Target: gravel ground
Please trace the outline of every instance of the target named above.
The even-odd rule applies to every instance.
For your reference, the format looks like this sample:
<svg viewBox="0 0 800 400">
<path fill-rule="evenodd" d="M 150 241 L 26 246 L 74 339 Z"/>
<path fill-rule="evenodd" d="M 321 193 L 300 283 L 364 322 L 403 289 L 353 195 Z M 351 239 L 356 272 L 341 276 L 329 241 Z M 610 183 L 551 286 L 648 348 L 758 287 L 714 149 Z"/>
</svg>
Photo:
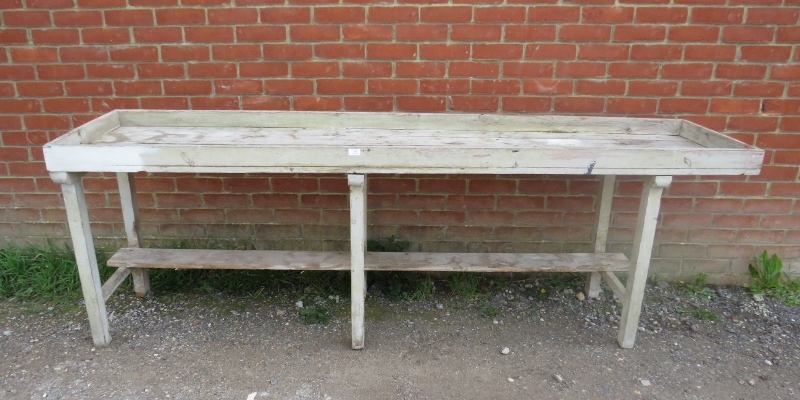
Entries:
<svg viewBox="0 0 800 400">
<path fill-rule="evenodd" d="M 624 351 L 615 342 L 620 307 L 607 291 L 598 299 L 580 300 L 579 287 L 543 294 L 537 280 L 514 282 L 476 300 L 442 294 L 420 301 L 392 301 L 377 293 L 367 299 L 366 350 L 349 350 L 349 306 L 346 299 L 298 294 L 235 298 L 218 294 L 168 295 L 141 300 L 125 293 L 115 295 L 109 304 L 113 342 L 106 349 L 93 347 L 85 315 L 81 306 L 1 301 L 0 311 L 0 399 L 454 399 L 790 399 L 800 397 L 800 307 L 789 307 L 771 299 L 757 301 L 741 287 L 719 287 L 688 294 L 684 286 L 663 284 L 648 286 L 636 348 Z M 327 325 L 306 325 L 299 320 L 296 303 L 300 299 L 330 308 L 331 322 Z"/>
</svg>

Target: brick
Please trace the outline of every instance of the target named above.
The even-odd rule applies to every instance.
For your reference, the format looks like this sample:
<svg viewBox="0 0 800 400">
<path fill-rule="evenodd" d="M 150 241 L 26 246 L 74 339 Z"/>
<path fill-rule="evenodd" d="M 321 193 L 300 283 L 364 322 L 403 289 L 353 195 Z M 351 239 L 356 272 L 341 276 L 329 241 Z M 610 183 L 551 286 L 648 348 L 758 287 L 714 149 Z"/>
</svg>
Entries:
<svg viewBox="0 0 800 400">
<path fill-rule="evenodd" d="M 556 77 L 601 77 L 606 75 L 606 66 L 604 63 L 588 62 L 558 62 L 556 65 Z"/>
<path fill-rule="evenodd" d="M 524 81 L 523 82 L 523 92 L 526 94 L 549 94 L 553 95 L 564 94 L 571 94 L 573 89 L 573 80 L 551 79 L 529 79 Z"/>
<path fill-rule="evenodd" d="M 716 198 L 712 199 L 704 198 L 699 198 L 695 200 L 695 210 L 701 212 L 734 214 L 737 213 L 741 210 L 743 202 L 741 199 L 728 199 Z"/>
<path fill-rule="evenodd" d="M 3 12 L 3 19 L 5 26 L 12 27 L 18 26 L 19 27 L 27 27 L 50 26 L 51 22 L 50 13 L 47 11 L 19 10 L 14 11 L 8 10 Z"/>
<path fill-rule="evenodd" d="M 508 226 L 513 223 L 514 213 L 503 211 L 471 211 L 466 214 L 466 223 L 471 224 L 487 226 Z"/>
<path fill-rule="evenodd" d="M 19 95 L 25 97 L 36 97 L 59 96 L 64 94 L 62 83 L 58 82 L 16 82 L 16 88 Z"/>
<path fill-rule="evenodd" d="M 577 22 L 580 20 L 581 10 L 578 6 L 548 6 L 532 6 L 528 8 L 528 13 L 527 18 L 528 22 Z"/>
<path fill-rule="evenodd" d="M 397 109 L 403 111 L 437 111 L 441 112 L 446 110 L 446 101 L 444 97 L 432 96 L 397 96 Z"/>
<path fill-rule="evenodd" d="M 760 220 L 760 216 L 756 215 L 738 215 L 718 214 L 714 214 L 712 225 L 716 227 L 748 228 L 753 228 L 758 227 Z"/>
<path fill-rule="evenodd" d="M 689 228 L 698 227 L 706 227 L 710 225 L 712 218 L 712 214 L 663 214 L 661 217 L 663 227 L 671 227 L 678 228 L 685 227 Z"/>
<path fill-rule="evenodd" d="M 255 44 L 237 44 L 235 45 L 224 45 L 218 46 L 216 45 L 212 46 L 212 55 L 215 60 L 243 60 L 262 59 L 262 46 Z"/>
<path fill-rule="evenodd" d="M 584 6 L 582 9 L 582 14 L 581 23 L 609 23 L 613 24 L 620 23 L 632 22 L 634 14 L 634 7 L 617 7 L 599 6 L 601 7 Z"/>
<path fill-rule="evenodd" d="M 260 96 L 254 97 L 242 97 L 242 109 L 247 110 L 289 110 L 291 106 L 290 98 L 286 97 Z"/>
<path fill-rule="evenodd" d="M 346 77 L 389 77 L 392 73 L 392 64 L 389 62 L 374 62 L 367 61 L 363 62 L 346 62 L 342 63 L 342 74 Z"/>
<path fill-rule="evenodd" d="M 235 32 L 237 41 L 242 42 L 284 41 L 286 38 L 286 31 L 284 27 L 280 26 L 237 26 Z"/>
<path fill-rule="evenodd" d="M 28 42 L 26 30 L 22 29 L 0 29 L 0 43 L 5 44 L 27 44 Z"/>
<path fill-rule="evenodd" d="M 415 224 L 418 220 L 416 211 L 404 210 L 374 210 L 369 213 L 368 219 L 375 222 L 373 223 L 384 224 L 402 224 L 406 225 L 411 224 Z"/>
<path fill-rule="evenodd" d="M 679 45 L 646 44 L 639 45 L 636 44 L 631 46 L 631 60 L 678 60 L 682 58 L 683 48 Z"/>
<path fill-rule="evenodd" d="M 800 196 L 800 184 L 793 182 L 771 182 L 770 185 L 768 195 L 774 197 L 788 197 L 795 198 Z M 763 196 L 763 192 L 761 195 Z"/>
<path fill-rule="evenodd" d="M 800 100 L 792 99 L 765 99 L 762 104 L 762 112 L 767 113 L 799 114 L 800 114 Z"/>
<path fill-rule="evenodd" d="M 779 43 L 797 43 L 800 39 L 800 26 L 793 26 L 789 27 L 778 27 L 777 31 L 776 40 Z"/>
<path fill-rule="evenodd" d="M 369 43 L 367 46 L 367 56 L 371 59 L 412 59 L 417 57 L 417 46 L 412 44 L 405 44 L 387 43 L 383 44 Z"/>
<path fill-rule="evenodd" d="M 329 25 L 331 26 L 309 25 L 292 25 L 290 28 L 290 37 L 292 41 L 338 41 L 340 38 L 340 30 L 339 26 Z"/>
<path fill-rule="evenodd" d="M 603 98 L 577 97 L 562 98 L 556 98 L 554 104 L 554 111 L 559 112 L 602 112 L 604 108 L 605 102 Z"/>
<path fill-rule="evenodd" d="M 160 81 L 152 81 L 139 80 L 135 81 L 116 81 L 113 83 L 114 87 L 114 92 L 118 95 L 122 95 L 126 96 L 133 95 L 158 95 L 162 94 L 162 87 Z"/>
<path fill-rule="evenodd" d="M 74 8 L 74 0 L 28 0 L 25 5 L 29 8 L 43 8 L 47 9 L 68 8 Z"/>
<path fill-rule="evenodd" d="M 731 7 L 727 8 L 717 7 L 694 7 L 691 13 L 691 17 L 690 21 L 694 23 L 709 24 L 739 24 L 743 22 L 744 10 L 743 8 L 735 8 Z"/>
<path fill-rule="evenodd" d="M 35 184 L 33 179 L 27 178 L 0 178 L 0 191 L 5 192 L 32 192 L 36 190 Z M 27 152 L 25 152 L 26 157 L 27 159 Z"/>
<path fill-rule="evenodd" d="M 362 7 L 338 6 L 326 7 L 318 7 L 320 6 L 314 8 L 314 21 L 317 23 L 330 23 L 334 24 L 355 23 L 361 23 L 365 22 L 365 9 Z"/>
<path fill-rule="evenodd" d="M 327 43 L 323 44 L 314 44 L 314 55 L 319 58 L 338 59 L 336 60 L 345 59 L 361 59 L 365 58 L 366 52 L 364 44 L 354 43 Z"/>
<path fill-rule="evenodd" d="M 666 27 L 655 25 L 619 25 L 614 28 L 614 41 L 618 42 L 637 41 L 660 41 L 664 39 L 666 35 Z"/>
<path fill-rule="evenodd" d="M 523 41 L 527 42 L 534 41 L 554 41 L 556 37 L 556 27 L 551 25 L 529 25 L 506 25 L 504 38 L 506 42 L 513 41 Z"/>
<path fill-rule="evenodd" d="M 81 81 L 65 82 L 66 93 L 71 96 L 107 96 L 112 95 L 113 91 L 111 82 L 92 80 L 90 81 Z"/>
<path fill-rule="evenodd" d="M 31 30 L 31 34 L 34 44 L 40 45 L 43 44 L 78 44 L 80 41 L 80 35 L 78 29 L 66 29 L 61 28 L 57 29 L 45 29 Z"/>
<path fill-rule="evenodd" d="M 546 209 L 553 211 L 591 211 L 593 207 L 593 197 L 589 196 L 548 196 L 546 200 Z"/>
<path fill-rule="evenodd" d="M 322 95 L 335 94 L 363 94 L 365 91 L 365 83 L 363 79 L 317 79 L 317 93 Z"/>
<path fill-rule="evenodd" d="M 474 62 L 452 61 L 449 66 L 449 72 L 451 77 L 497 77 L 499 73 L 499 67 L 496 63 L 486 62 Z"/>
<path fill-rule="evenodd" d="M 217 80 L 214 82 L 215 94 L 259 94 L 263 93 L 263 83 L 261 80 L 245 79 L 233 79 L 229 80 Z"/>
<path fill-rule="evenodd" d="M 742 209 L 743 212 L 749 212 L 769 214 L 786 214 L 790 213 L 792 206 L 793 199 L 745 199 L 743 208 Z"/>
<path fill-rule="evenodd" d="M 781 65 L 772 65 L 770 71 L 770 79 L 785 80 L 793 81 L 800 77 L 800 65 L 786 64 Z M 777 93 L 772 96 L 778 96 L 781 94 Z"/>
<path fill-rule="evenodd" d="M 609 64 L 609 76 L 616 78 L 655 78 L 658 76 L 659 68 L 659 64 L 654 63 L 632 62 L 619 62 Z"/>
<path fill-rule="evenodd" d="M 761 62 L 759 63 L 768 62 L 784 62 L 788 61 L 790 56 L 791 56 L 792 46 L 741 46 L 741 52 L 740 59 L 746 61 Z M 796 69 L 800 69 L 800 67 L 795 66 Z"/>
<path fill-rule="evenodd" d="M 137 75 L 141 78 L 177 78 L 185 76 L 185 68 L 183 64 L 179 63 L 139 63 L 137 66 Z"/>
<path fill-rule="evenodd" d="M 264 23 L 287 24 L 307 24 L 311 22 L 311 9 L 308 7 L 270 7 L 261 9 L 261 22 Z"/>
<path fill-rule="evenodd" d="M 3 160 L 8 161 L 29 161 L 29 153 L 27 148 L 21 147 L 5 147 L 0 149 L 0 154 Z"/>
<path fill-rule="evenodd" d="M 161 97 L 149 98 L 141 98 L 141 106 L 145 109 L 163 109 L 167 110 L 178 109 L 189 109 L 189 103 L 187 97 Z"/>
<path fill-rule="evenodd" d="M 190 98 L 190 102 L 192 109 L 201 110 L 236 110 L 240 108 L 237 97 L 227 97 L 216 96 L 212 97 L 194 97 Z"/>
<path fill-rule="evenodd" d="M 679 64 L 664 64 L 662 67 L 662 78 L 673 79 L 702 79 L 706 80 L 711 78 L 713 71 L 713 64 L 707 63 L 681 63 Z"/>
<path fill-rule="evenodd" d="M 730 64 L 721 64 L 717 64 L 716 73 L 716 77 L 719 79 L 751 79 L 753 80 L 762 79 L 766 76 L 767 67 L 763 65 Z"/>
<path fill-rule="evenodd" d="M 472 12 L 473 8 L 468 6 L 429 6 L 425 7 L 421 7 L 420 14 L 420 19 L 422 22 L 441 23 L 461 23 L 470 22 L 472 19 Z"/>
<path fill-rule="evenodd" d="M 798 168 L 794 166 L 775 166 L 767 165 L 762 167 L 760 174 L 752 178 L 753 180 L 772 181 L 796 181 L 798 174 Z"/>
<path fill-rule="evenodd" d="M 762 219 L 761 228 L 796 229 L 800 228 L 800 216 L 796 215 L 764 215 Z"/>
<path fill-rule="evenodd" d="M 570 41 L 609 41 L 611 36 L 611 27 L 607 25 L 594 25 L 582 24 L 580 25 L 563 25 L 560 30 L 559 35 L 559 40 Z"/>
<path fill-rule="evenodd" d="M 458 94 L 466 94 L 470 93 L 470 79 L 430 79 L 428 80 L 420 80 L 419 85 L 419 92 L 422 94 L 445 94 L 449 95 Z"/>
<path fill-rule="evenodd" d="M 771 27 L 743 26 L 727 26 L 723 28 L 722 39 L 724 42 L 739 43 L 737 42 L 750 43 L 768 43 L 772 41 L 774 36 L 775 28 Z"/>
<path fill-rule="evenodd" d="M 188 65 L 188 75 L 192 78 L 231 78 L 237 75 L 236 63 L 217 63 L 213 62 L 211 63 L 193 63 Z"/>
<path fill-rule="evenodd" d="M 397 41 L 443 41 L 447 39 L 448 29 L 446 25 L 399 25 L 396 27 L 397 31 Z M 381 28 L 388 28 L 391 32 L 391 28 L 387 26 L 381 26 Z M 391 38 L 391 33 L 388 34 Z"/>
<path fill-rule="evenodd" d="M 264 57 L 268 59 L 288 59 L 303 60 L 312 58 L 313 48 L 311 45 L 303 44 L 264 44 L 263 49 Z"/>
<path fill-rule="evenodd" d="M 709 100 L 700 98 L 664 98 L 659 101 L 659 111 L 666 113 L 705 113 L 708 108 Z"/>
<path fill-rule="evenodd" d="M 370 191 L 376 193 L 406 193 L 416 191 L 416 180 L 408 178 L 375 178 L 370 178 L 369 183 Z"/>
<path fill-rule="evenodd" d="M 342 99 L 338 97 L 324 97 L 315 96 L 311 97 L 294 97 L 294 109 L 297 110 L 322 111 L 332 111 L 341 110 L 342 106 Z"/>
<path fill-rule="evenodd" d="M 450 98 L 449 105 L 450 109 L 458 111 L 498 111 L 499 99 L 494 96 L 451 96 Z"/>
<path fill-rule="evenodd" d="M 324 77 L 339 76 L 339 66 L 337 62 L 323 62 L 311 61 L 309 62 L 293 62 L 291 65 L 291 70 L 292 76 L 301 77 Z"/>
<path fill-rule="evenodd" d="M 37 65 L 36 68 L 40 79 L 66 80 L 67 79 L 81 79 L 85 77 L 84 65 L 75 64 L 61 64 L 57 65 Z"/>
<path fill-rule="evenodd" d="M 521 84 L 519 80 L 515 79 L 511 79 L 501 80 L 494 79 L 490 80 L 472 80 L 472 94 L 490 94 L 494 95 L 501 94 L 520 94 L 521 90 Z"/>
<path fill-rule="evenodd" d="M 670 7 L 637 7 L 635 14 L 635 21 L 639 23 L 685 23 L 688 19 L 689 9 L 686 7 L 672 6 Z"/>
<path fill-rule="evenodd" d="M 258 22 L 259 16 L 258 10 L 254 8 L 243 8 L 237 7 L 235 8 L 226 8 L 208 9 L 207 11 L 208 23 L 213 25 L 232 24 L 249 24 Z"/>
<path fill-rule="evenodd" d="M 759 100 L 742 99 L 723 99 L 715 98 L 711 100 L 710 112 L 715 112 L 729 114 L 753 114 L 760 111 L 761 103 Z"/>
<path fill-rule="evenodd" d="M 526 21 L 526 11 L 525 7 L 511 6 L 505 6 L 500 6 L 478 7 L 474 8 L 474 21 L 478 23 L 502 23 L 506 24 L 511 23 L 521 23 Z"/>
<path fill-rule="evenodd" d="M 476 44 L 478 43 L 472 45 L 472 55 L 474 59 L 520 59 L 523 54 L 523 48 L 521 44 Z"/>
<path fill-rule="evenodd" d="M 155 23 L 152 10 L 144 9 L 122 9 L 120 10 L 104 10 L 104 17 L 106 25 L 111 26 L 149 26 Z"/>
<path fill-rule="evenodd" d="M 161 45 L 161 55 L 163 60 L 168 61 L 206 61 L 210 60 L 210 50 L 208 46 L 200 45 Z"/>
<path fill-rule="evenodd" d="M 183 35 L 181 27 L 133 27 L 134 40 L 138 43 L 150 43 L 173 42 L 181 42 Z"/>
<path fill-rule="evenodd" d="M 392 111 L 394 106 L 393 98 L 389 96 L 359 96 L 357 97 L 349 96 L 344 99 L 344 106 L 345 110 L 356 111 Z"/>
<path fill-rule="evenodd" d="M 116 46 L 110 50 L 110 56 L 112 61 L 158 61 L 158 48 L 155 46 Z"/>
<path fill-rule="evenodd" d="M 406 79 L 370 79 L 368 82 L 368 93 L 373 94 L 412 94 L 416 93 L 418 84 L 416 80 Z"/>
<path fill-rule="evenodd" d="M 724 61 L 733 61 L 736 54 L 736 46 L 728 45 L 686 45 L 684 58 L 687 60 L 695 60 Z"/>
<path fill-rule="evenodd" d="M 625 114 L 653 114 L 656 112 L 657 104 L 657 99 L 638 98 L 626 97 L 624 98 L 609 98 L 607 102 L 607 111 L 612 113 Z"/>
<path fill-rule="evenodd" d="M 595 94 L 602 95 L 600 94 L 613 95 L 615 94 L 619 95 L 625 93 L 626 85 L 625 81 L 619 80 L 578 80 L 575 91 L 576 94 Z"/>
<path fill-rule="evenodd" d="M 452 59 L 465 60 L 470 58 L 470 44 L 419 44 L 420 52 L 420 59 L 431 59 L 454 60 Z"/>
<path fill-rule="evenodd" d="M 669 26 L 668 40 L 676 42 L 717 42 L 720 34 L 720 28 L 716 26 L 704 26 L 691 25 L 687 26 Z"/>
<path fill-rule="evenodd" d="M 131 39 L 127 28 L 83 28 L 81 31 L 81 36 L 84 43 L 91 44 L 106 44 L 129 43 Z"/>
<path fill-rule="evenodd" d="M 89 103 L 87 99 L 59 98 L 42 99 L 43 110 L 46 112 L 55 113 L 64 113 L 87 112 L 89 111 Z"/>
<path fill-rule="evenodd" d="M 393 29 L 391 26 L 379 25 L 366 25 L 360 24 L 358 25 L 348 25 L 342 27 L 342 31 L 343 39 L 347 41 L 376 40 L 390 40 L 393 36 Z"/>
<path fill-rule="evenodd" d="M 66 130 L 70 128 L 70 120 L 68 116 L 62 115 L 26 115 L 23 117 L 26 129 L 39 130 Z"/>
<path fill-rule="evenodd" d="M 780 7 L 749 7 L 747 13 L 746 24 L 771 24 L 793 25 L 797 24 L 800 16 L 800 9 L 796 8 Z"/>
<path fill-rule="evenodd" d="M 502 76 L 511 77 L 552 77 L 554 72 L 554 66 L 550 63 L 524 62 L 504 62 L 503 65 Z"/>
<path fill-rule="evenodd" d="M 498 25 L 482 25 L 477 29 L 475 25 L 452 25 L 450 29 L 450 39 L 457 41 L 496 41 L 501 39 L 502 35 L 502 26 Z"/>
<path fill-rule="evenodd" d="M 282 80 L 278 79 L 265 80 L 265 93 L 282 95 L 287 94 L 295 94 L 299 95 L 304 94 L 312 94 L 314 89 L 313 82 L 309 80 L 287 79 Z"/>
<path fill-rule="evenodd" d="M 17 63 L 42 63 L 58 61 L 58 52 L 56 48 L 48 47 L 12 47 L 10 50 L 12 60 Z"/>
<path fill-rule="evenodd" d="M 446 70 L 446 64 L 442 62 L 396 62 L 396 71 L 397 77 L 444 77 Z"/>
<path fill-rule="evenodd" d="M 369 8 L 368 20 L 373 23 L 389 23 L 412 22 L 419 22 L 419 12 L 417 7 L 403 6 L 375 6 Z"/>
<path fill-rule="evenodd" d="M 524 212 L 519 212 L 515 213 L 514 222 L 514 226 L 533 226 L 537 227 L 548 226 L 559 226 L 562 222 L 562 213 L 558 212 L 528 211 Z"/>
<path fill-rule="evenodd" d="M 581 44 L 578 48 L 578 59 L 591 60 L 613 60 L 628 59 L 629 46 L 616 44 Z"/>
<path fill-rule="evenodd" d="M 682 82 L 681 85 L 681 94 L 689 96 L 731 96 L 732 84 L 728 81 L 720 81 L 708 80 L 710 81 Z"/>
<path fill-rule="evenodd" d="M 99 26 L 103 24 L 103 15 L 101 11 L 91 10 L 69 10 L 65 11 L 52 11 L 54 26 Z"/>
<path fill-rule="evenodd" d="M 232 27 L 220 26 L 214 27 L 184 27 L 185 37 L 187 42 L 208 42 L 212 43 L 227 42 L 234 42 L 234 31 Z"/>
<path fill-rule="evenodd" d="M 176 8 L 174 9 L 156 9 L 155 12 L 156 20 L 158 25 L 187 25 L 206 24 L 206 14 L 204 9 L 200 8 Z"/>
<path fill-rule="evenodd" d="M 211 95 L 212 86 L 210 81 L 202 80 L 184 80 L 176 81 L 166 80 L 163 82 L 164 88 L 164 94 L 169 95 Z"/>
</svg>

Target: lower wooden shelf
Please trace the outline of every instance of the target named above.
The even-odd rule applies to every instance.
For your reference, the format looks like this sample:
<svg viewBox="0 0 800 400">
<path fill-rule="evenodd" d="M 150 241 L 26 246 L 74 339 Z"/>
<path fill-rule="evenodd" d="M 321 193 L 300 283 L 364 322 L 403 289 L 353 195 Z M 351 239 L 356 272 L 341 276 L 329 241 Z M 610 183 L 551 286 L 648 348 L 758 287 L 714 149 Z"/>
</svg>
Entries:
<svg viewBox="0 0 800 400">
<path fill-rule="evenodd" d="M 623 253 L 479 253 L 369 252 L 366 256 L 366 269 L 376 271 L 458 271 L 481 272 L 578 272 L 627 271 L 630 264 L 627 258 Z M 111 257 L 107 264 L 113 267 L 140 268 L 213 269 L 314 270 L 350 270 L 350 252 L 312 251 L 223 250 L 128 248 L 122 248 Z"/>
</svg>

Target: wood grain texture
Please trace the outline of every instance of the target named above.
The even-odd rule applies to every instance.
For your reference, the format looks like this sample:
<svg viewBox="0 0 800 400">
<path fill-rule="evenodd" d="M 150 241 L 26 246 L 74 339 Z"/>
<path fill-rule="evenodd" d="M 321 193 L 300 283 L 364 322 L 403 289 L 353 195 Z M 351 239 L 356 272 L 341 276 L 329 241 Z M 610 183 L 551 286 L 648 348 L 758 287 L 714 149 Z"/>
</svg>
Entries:
<svg viewBox="0 0 800 400">
<path fill-rule="evenodd" d="M 132 173 L 117 173 L 117 178 L 122 212 L 127 241 L 129 247 L 141 247 L 141 234 L 139 212 L 134 177 Z M 132 270 L 134 291 L 137 297 L 145 297 L 150 290 L 150 283 L 147 269 L 139 269 L 137 268 Z"/>
</svg>

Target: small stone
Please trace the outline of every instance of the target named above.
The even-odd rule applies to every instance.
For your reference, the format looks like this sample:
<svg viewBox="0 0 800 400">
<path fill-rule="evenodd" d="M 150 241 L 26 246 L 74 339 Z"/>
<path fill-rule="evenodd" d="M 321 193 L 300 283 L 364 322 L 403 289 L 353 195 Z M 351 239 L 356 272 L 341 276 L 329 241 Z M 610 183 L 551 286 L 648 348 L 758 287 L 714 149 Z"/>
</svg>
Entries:
<svg viewBox="0 0 800 400">
<path fill-rule="evenodd" d="M 499 321 L 497 319 L 493 319 L 492 323 L 495 324 L 499 324 Z"/>
<path fill-rule="evenodd" d="M 756 381 L 753 379 L 748 380 L 747 382 L 750 386 L 754 386 L 756 385 Z"/>
<path fill-rule="evenodd" d="M 438 310 L 442 310 L 444 309 L 444 305 L 442 303 L 438 303 L 437 302 L 436 307 Z"/>
<path fill-rule="evenodd" d="M 692 324 L 690 327 L 690 329 L 694 332 L 700 332 L 701 330 L 701 328 L 699 324 Z"/>
<path fill-rule="evenodd" d="M 304 305 L 303 301 L 297 301 L 295 304 L 296 307 L 299 308 L 303 308 L 304 306 Z"/>
<path fill-rule="evenodd" d="M 285 314 L 285 310 L 280 310 L 276 311 L 276 316 L 283 316 Z"/>
<path fill-rule="evenodd" d="M 670 283 L 666 281 L 660 281 L 657 283 L 657 287 L 660 289 L 664 290 L 670 287 Z"/>
<path fill-rule="evenodd" d="M 510 383 L 512 383 L 516 381 L 512 378 L 510 377 L 508 378 L 507 378 Z"/>
<path fill-rule="evenodd" d="M 651 385 L 651 382 L 647 379 L 641 379 L 640 377 L 639 381 L 642 386 L 646 387 Z"/>
<path fill-rule="evenodd" d="M 763 302 L 764 300 L 764 295 L 759 293 L 755 293 L 757 294 L 753 294 L 753 300 L 757 302 Z"/>
<path fill-rule="evenodd" d="M 774 364 L 769 360 L 765 360 L 765 364 L 769 366 L 771 366 Z"/>
<path fill-rule="evenodd" d="M 642 326 L 638 326 L 640 327 L 637 327 L 637 331 L 642 332 L 646 331 L 644 330 L 646 329 Z"/>
<path fill-rule="evenodd" d="M 11 335 L 12 331 L 10 330 L 4 330 L 3 333 L 4 336 L 8 336 Z"/>
<path fill-rule="evenodd" d="M 585 296 L 583 292 L 579 292 L 576 294 L 576 298 L 580 301 L 584 301 L 586 297 Z"/>
<path fill-rule="evenodd" d="M 558 383 L 562 383 L 564 382 L 564 378 L 561 375 L 557 374 L 553 374 L 554 378 Z"/>
<path fill-rule="evenodd" d="M 271 379 L 270 382 L 271 385 L 276 385 L 278 384 L 278 380 L 276 379 Z"/>
<path fill-rule="evenodd" d="M 508 347 L 504 347 L 501 351 L 501 354 L 506 355 L 508 355 L 510 353 L 510 349 Z"/>
<path fill-rule="evenodd" d="M 739 380 L 739 384 L 741 385 L 745 385 L 747 383 L 743 380 Z"/>
</svg>

